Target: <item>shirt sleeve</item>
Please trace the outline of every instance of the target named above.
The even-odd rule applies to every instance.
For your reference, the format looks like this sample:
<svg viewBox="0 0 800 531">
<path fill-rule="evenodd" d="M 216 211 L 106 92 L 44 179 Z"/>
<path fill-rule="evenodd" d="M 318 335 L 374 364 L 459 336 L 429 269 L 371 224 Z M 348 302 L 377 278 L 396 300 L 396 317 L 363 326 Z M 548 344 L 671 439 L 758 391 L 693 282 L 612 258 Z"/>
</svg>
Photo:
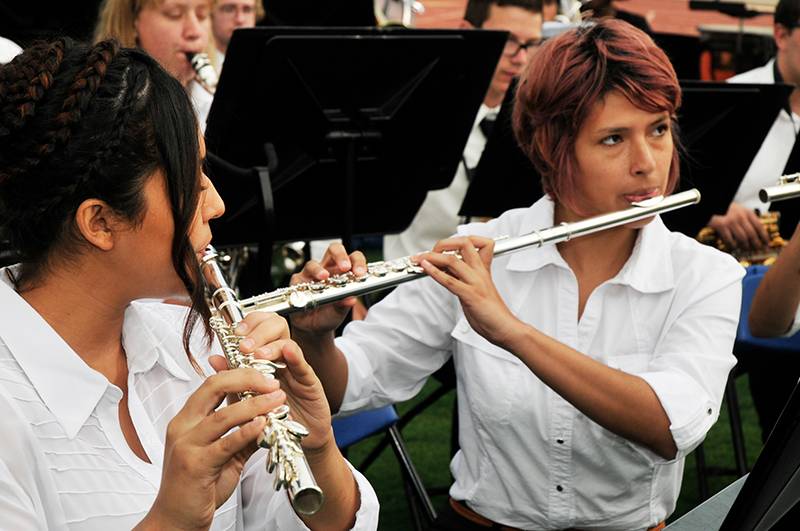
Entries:
<svg viewBox="0 0 800 531">
<path fill-rule="evenodd" d="M 294 531 L 300 530 L 305 531 L 309 529 L 293 509 L 285 491 L 274 491 L 272 476 L 266 472 L 266 452 L 260 449 L 248 462 L 241 481 L 244 530 Z M 347 462 L 355 478 L 360 497 L 360 506 L 356 514 L 355 526 L 351 529 L 357 531 L 371 531 L 377 529 L 379 514 L 379 503 L 375 492 L 369 481 Z"/>
<path fill-rule="evenodd" d="M 673 301 L 675 312 L 668 321 L 653 357 L 646 371 L 639 374 L 654 390 L 670 420 L 670 429 L 678 451 L 676 459 L 682 458 L 702 442 L 708 430 L 717 420 L 729 372 L 736 362 L 732 350 L 738 324 L 741 301 L 741 278 L 745 271 L 726 256 L 720 267 L 708 269 L 703 275 L 695 275 L 695 282 L 689 282 Z M 654 453 L 638 448 L 655 461 L 663 460 Z"/>
<path fill-rule="evenodd" d="M 429 376 L 443 365 L 451 356 L 452 340 L 450 333 L 455 325 L 459 311 L 458 300 L 432 279 L 426 278 L 400 286 L 370 310 L 365 321 L 354 321 L 347 326 L 342 337 L 336 339 L 336 345 L 345 355 L 348 366 L 348 381 L 340 411 L 345 414 L 364 409 L 371 409 L 409 399 L 418 393 Z"/>
</svg>

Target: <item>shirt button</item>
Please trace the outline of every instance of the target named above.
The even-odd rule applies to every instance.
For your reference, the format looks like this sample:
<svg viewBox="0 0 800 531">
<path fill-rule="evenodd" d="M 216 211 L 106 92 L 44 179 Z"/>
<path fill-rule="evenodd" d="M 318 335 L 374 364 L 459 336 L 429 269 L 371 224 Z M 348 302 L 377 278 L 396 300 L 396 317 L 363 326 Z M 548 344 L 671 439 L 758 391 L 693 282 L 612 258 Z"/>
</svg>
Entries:
<svg viewBox="0 0 800 531">
<path fill-rule="evenodd" d="M 563 491 L 563 487 L 561 485 L 557 485 L 556 488 L 556 489 L 558 492 L 562 492 Z"/>
<path fill-rule="evenodd" d="M 712 415 L 712 408 L 709 408 L 707 411 L 708 416 L 709 415 Z"/>
</svg>

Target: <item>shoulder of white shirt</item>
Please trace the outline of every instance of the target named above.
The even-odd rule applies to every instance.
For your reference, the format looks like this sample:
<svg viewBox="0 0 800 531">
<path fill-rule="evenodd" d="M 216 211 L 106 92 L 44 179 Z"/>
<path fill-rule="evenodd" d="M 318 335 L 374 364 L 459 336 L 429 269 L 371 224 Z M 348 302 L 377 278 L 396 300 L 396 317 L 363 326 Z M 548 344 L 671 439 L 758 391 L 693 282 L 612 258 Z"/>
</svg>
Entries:
<svg viewBox="0 0 800 531">
<path fill-rule="evenodd" d="M 0 37 L 0 64 L 4 64 L 9 62 L 17 55 L 22 52 L 22 48 L 18 45 L 12 41 L 6 38 Z"/>
</svg>

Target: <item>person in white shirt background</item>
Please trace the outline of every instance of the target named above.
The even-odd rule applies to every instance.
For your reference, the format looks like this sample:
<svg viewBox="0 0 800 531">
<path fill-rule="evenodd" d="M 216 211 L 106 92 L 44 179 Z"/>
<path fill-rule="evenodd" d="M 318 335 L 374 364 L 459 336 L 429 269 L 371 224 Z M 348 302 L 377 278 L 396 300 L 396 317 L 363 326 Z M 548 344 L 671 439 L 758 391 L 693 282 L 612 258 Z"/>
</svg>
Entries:
<svg viewBox="0 0 800 531">
<path fill-rule="evenodd" d="M 458 212 L 466 194 L 469 182 L 468 173 L 477 166 L 488 138 L 480 126 L 485 117 L 492 120 L 496 117 L 505 94 L 513 78 L 519 75 L 527 60 L 541 41 L 542 35 L 542 4 L 540 0 L 468 0 L 461 27 L 509 31 L 509 37 L 498 63 L 485 98 L 478 111 L 459 166 L 451 184 L 446 189 L 429 191 L 424 201 L 409 227 L 403 233 L 384 236 L 383 253 L 385 259 L 392 259 L 431 249 L 438 240 L 454 234 L 459 222 Z"/>
<path fill-rule="evenodd" d="M 221 70 L 230 40 L 235 29 L 253 27 L 264 15 L 264 10 L 261 0 L 213 0 L 211 15 L 211 28 L 216 52 L 216 68 Z"/>
<path fill-rule="evenodd" d="M 757 196 L 761 188 L 775 185 L 785 169 L 800 129 L 800 88 L 795 88 L 780 111 L 751 164 L 726 214 L 713 216 L 709 223 L 730 248 L 763 249 L 769 242 L 767 231 L 755 213 L 755 209 L 767 210 L 770 205 L 762 203 Z M 800 376 L 800 361 L 794 356 L 781 356 L 759 357 L 749 356 L 743 363 L 747 370 L 751 393 L 758 416 L 763 440 L 766 440 Z M 780 82 L 800 87 L 800 16 L 800 0 L 780 0 L 775 10 L 773 32 L 777 55 L 765 65 L 730 78 L 729 82 L 774 84 Z M 761 326 L 766 326 L 761 334 L 774 334 L 774 327 L 757 318 L 755 334 Z"/>
<path fill-rule="evenodd" d="M 451 462 L 450 529 L 476 521 L 525 529 L 657 529 L 676 507 L 685 456 L 700 443 L 717 418 L 729 371 L 735 363 L 732 350 L 740 309 L 742 268 L 729 256 L 666 228 L 658 216 L 551 246 L 531 248 L 492 260 L 493 237 L 522 235 L 534 230 L 630 207 L 631 203 L 671 192 L 677 184 L 679 165 L 673 126 L 681 95 L 679 84 L 669 60 L 647 35 L 624 22 L 606 19 L 568 31 L 540 46 L 523 75 L 516 96 L 514 123 L 516 137 L 542 176 L 546 196 L 529 208 L 512 210 L 487 223 L 461 226 L 457 237 L 438 242 L 433 251 L 415 257 L 430 277 L 402 285 L 371 309 L 365 320 L 350 322 L 339 339 L 333 333 L 354 301 L 350 299 L 292 317 L 292 334 L 319 375 L 333 409 L 346 413 L 414 397 L 432 373 L 453 357 L 457 378 L 460 449 Z M 321 263 L 309 262 L 294 282 L 317 280 L 345 271 L 365 273 L 365 258 L 333 244 Z M 463 259 L 441 252 L 455 249 Z"/>
<path fill-rule="evenodd" d="M 758 198 L 758 191 L 762 188 L 775 185 L 784 171 L 800 127 L 800 88 L 794 88 L 785 106 L 781 110 L 753 160 L 726 214 L 713 216 L 708 226 L 714 228 L 729 248 L 762 249 L 768 245 L 769 238 L 766 230 L 756 214 L 754 209 L 769 209 Z M 776 7 L 773 28 L 774 39 L 777 50 L 776 56 L 765 65 L 737 75 L 727 80 L 733 83 L 757 83 L 770 84 L 781 82 L 800 87 L 800 32 L 796 29 L 800 21 L 800 0 L 781 0 Z"/>
<path fill-rule="evenodd" d="M 155 59 L 185 87 L 190 96 L 202 130 L 204 131 L 213 96 L 195 80 L 195 72 L 186 55 L 203 52 L 208 54 L 212 62 L 215 48 L 210 39 L 210 16 L 213 0 L 104 0 L 101 6 L 94 36 L 94 42 L 111 38 L 117 39 L 124 47 L 140 47 Z"/>
<path fill-rule="evenodd" d="M 248 315 L 239 330 L 242 350 L 263 358 L 266 352 L 284 358 L 288 366 L 278 383 L 251 369 L 229 370 L 209 329 L 197 258 L 211 240 L 209 220 L 222 214 L 225 206 L 201 168 L 205 147 L 188 97 L 181 85 L 146 54 L 105 40 L 90 47 L 62 39 L 32 46 L 0 70 L 0 221 L 23 258 L 20 264 L 0 270 L 0 400 L 4 413 L 0 422 L 0 512 L 4 529 L 308 529 L 377 528 L 378 501 L 368 482 L 345 462 L 333 440 L 329 409 L 321 385 L 288 334 L 287 322 L 275 315 L 258 312 Z M 265 451 L 256 449 L 255 440 L 265 425 L 264 414 L 286 402 L 311 434 L 302 441 L 310 466 L 327 498 L 316 515 L 298 517 L 283 491 L 276 493 L 265 467 Z M 190 307 L 136 300 L 188 297 Z M 260 396 L 238 402 L 230 397 L 249 389 Z M 218 408 L 228 395 L 229 406 Z"/>
</svg>

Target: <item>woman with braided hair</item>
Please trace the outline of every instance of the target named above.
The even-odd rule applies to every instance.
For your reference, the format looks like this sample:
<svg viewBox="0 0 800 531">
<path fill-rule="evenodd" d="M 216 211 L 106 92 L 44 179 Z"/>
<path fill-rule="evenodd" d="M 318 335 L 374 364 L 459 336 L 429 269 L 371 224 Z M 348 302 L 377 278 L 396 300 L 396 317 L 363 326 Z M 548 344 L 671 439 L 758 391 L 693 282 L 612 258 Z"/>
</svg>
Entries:
<svg viewBox="0 0 800 531">
<path fill-rule="evenodd" d="M 375 529 L 378 503 L 366 479 L 350 469 L 333 442 L 329 409 L 319 381 L 288 334 L 286 322 L 274 315 L 252 313 L 240 324 L 241 350 L 260 357 L 282 355 L 288 367 L 278 383 L 251 369 L 228 370 L 224 358 L 209 353 L 220 348 L 198 322 L 208 316 L 199 284 L 198 254 L 210 243 L 209 220 L 222 214 L 224 205 L 201 168 L 204 146 L 188 98 L 180 84 L 147 55 L 106 40 L 90 47 L 60 40 L 34 45 L 0 69 L 0 226 L 7 229 L 22 256 L 21 264 L 0 269 L 0 430 L 0 512 L 6 529 L 249 529 Z M 317 515 L 298 517 L 284 492 L 273 493 L 263 450 L 256 450 L 254 441 L 264 426 L 264 414 L 287 401 L 311 434 L 303 440 L 307 458 L 326 499 Z M 136 301 L 189 295 L 191 307 Z M 260 395 L 238 403 L 230 397 L 247 389 Z M 230 406 L 218 408 L 227 395 Z"/>
<path fill-rule="evenodd" d="M 189 93 L 203 130 L 213 97 L 194 80 L 194 71 L 186 55 L 205 51 L 213 60 L 216 51 L 210 40 L 210 16 L 213 0 L 103 0 L 95 32 L 95 41 L 112 38 L 116 39 L 124 46 L 141 48 L 154 58 L 171 74 L 179 80 Z"/>
</svg>

